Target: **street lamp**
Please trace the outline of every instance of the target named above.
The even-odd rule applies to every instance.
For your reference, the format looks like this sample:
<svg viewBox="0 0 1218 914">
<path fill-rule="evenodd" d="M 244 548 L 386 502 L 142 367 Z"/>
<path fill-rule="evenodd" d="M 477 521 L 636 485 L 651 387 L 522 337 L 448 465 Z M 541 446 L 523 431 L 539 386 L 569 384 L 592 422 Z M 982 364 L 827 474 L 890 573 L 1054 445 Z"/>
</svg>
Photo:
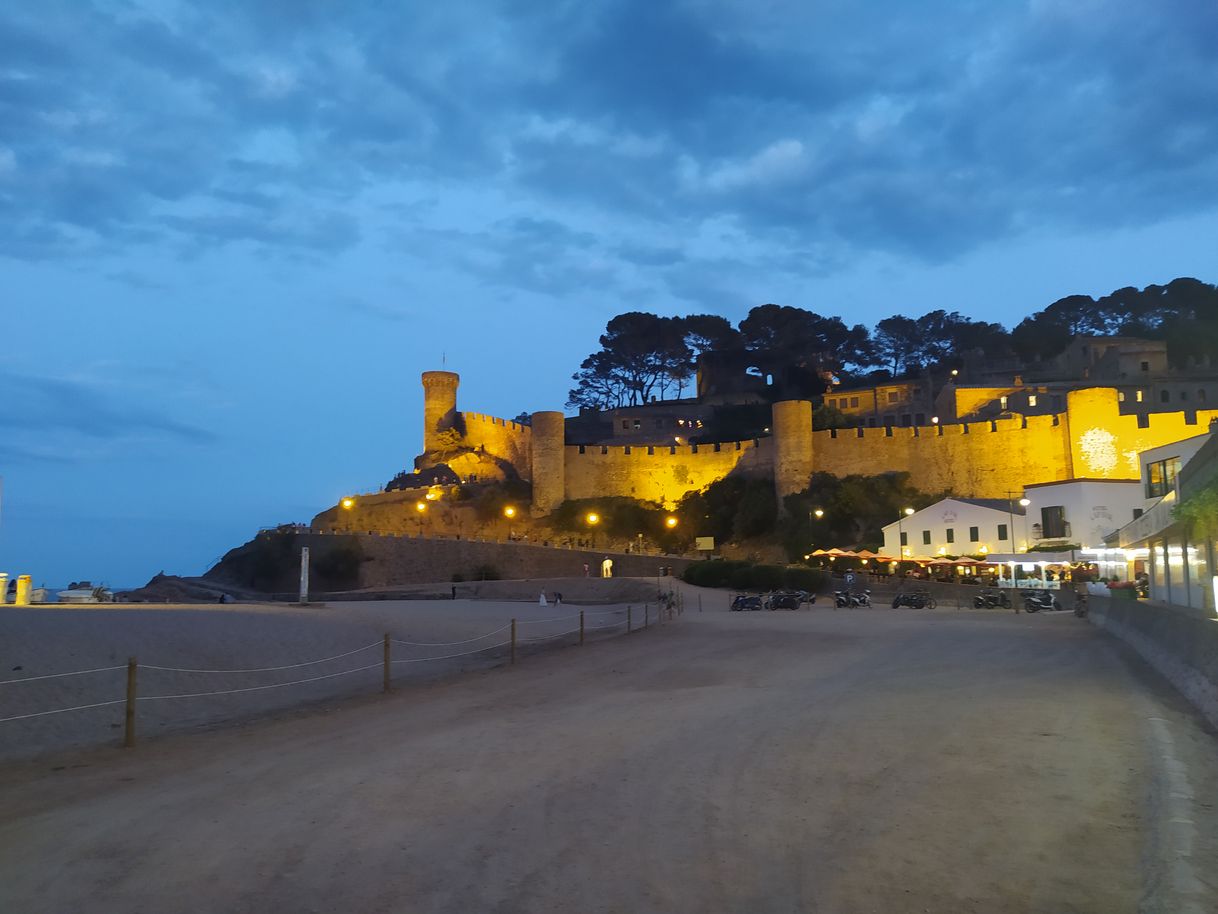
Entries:
<svg viewBox="0 0 1218 914">
<path fill-rule="evenodd" d="M 911 507 L 906 507 L 898 517 L 898 553 L 899 559 L 905 558 L 904 536 L 902 523 L 903 517 L 913 515 L 916 511 Z"/>
<path fill-rule="evenodd" d="M 355 504 L 355 499 L 352 497 L 345 497 L 341 499 L 341 506 L 345 509 L 349 510 L 353 508 Z"/>
<path fill-rule="evenodd" d="M 592 542 L 592 548 L 596 548 L 595 530 L 601 519 L 599 515 L 595 512 L 588 512 L 585 516 L 584 520 L 590 529 Z"/>
<path fill-rule="evenodd" d="M 512 541 L 514 535 L 514 531 L 512 527 L 512 520 L 516 514 L 516 507 L 508 505 L 503 508 L 503 514 L 508 519 L 509 525 L 509 541 Z"/>
<path fill-rule="evenodd" d="M 674 528 L 678 525 L 678 518 L 670 515 L 665 520 L 665 526 L 670 530 Z"/>
</svg>

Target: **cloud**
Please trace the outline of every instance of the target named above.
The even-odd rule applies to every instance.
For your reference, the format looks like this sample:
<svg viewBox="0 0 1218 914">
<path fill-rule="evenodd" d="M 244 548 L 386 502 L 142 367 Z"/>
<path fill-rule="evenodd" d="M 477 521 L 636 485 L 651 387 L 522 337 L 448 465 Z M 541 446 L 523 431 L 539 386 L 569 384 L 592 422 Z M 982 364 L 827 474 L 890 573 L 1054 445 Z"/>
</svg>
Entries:
<svg viewBox="0 0 1218 914">
<path fill-rule="evenodd" d="M 142 402 L 129 402 L 117 396 L 105 385 L 83 380 L 33 376 L 0 369 L 0 401 L 6 405 L 0 413 L 0 436 L 12 458 L 83 459 L 87 456 L 113 452 L 119 446 L 136 442 L 174 443 L 190 446 L 207 446 L 218 440 L 212 432 L 188 423 L 181 422 Z"/>
<path fill-rule="evenodd" d="M 677 246 L 704 219 L 735 219 L 753 235 L 791 250 L 833 247 L 830 263 L 880 251 L 939 261 L 1036 227 L 1101 228 L 1186 216 L 1212 207 L 1218 184 L 1218 81 L 1218 6 L 1193 0 L 1164 0 L 1153 17 L 1119 0 L 1014 4 L 902 3 L 751 4 L 740 0 L 627 0 L 537 6 L 459 0 L 394 16 L 378 4 L 228 3 L 200 5 L 52 3 L 55 15 L 14 5 L 0 13 L 0 253 L 22 259 L 77 258 L 159 244 L 202 251 L 241 242 L 316 260 L 353 249 L 394 222 L 377 204 L 382 190 L 414 181 L 439 201 L 472 191 L 513 205 L 478 213 L 484 226 L 531 207 L 529 218 L 595 226 L 596 245 L 501 225 L 490 229 L 492 251 L 471 251 L 472 262 L 498 261 L 504 281 L 554 291 L 643 262 L 615 259 L 616 237 L 643 228 Z M 536 251 L 563 249 L 559 262 L 543 264 L 511 256 Z"/>
</svg>

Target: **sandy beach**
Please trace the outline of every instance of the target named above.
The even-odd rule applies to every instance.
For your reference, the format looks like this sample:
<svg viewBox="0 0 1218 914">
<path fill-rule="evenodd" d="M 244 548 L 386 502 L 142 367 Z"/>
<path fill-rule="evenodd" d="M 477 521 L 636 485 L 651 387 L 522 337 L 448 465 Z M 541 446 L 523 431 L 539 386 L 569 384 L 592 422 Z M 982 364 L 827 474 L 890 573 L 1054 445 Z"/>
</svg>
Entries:
<svg viewBox="0 0 1218 914">
<path fill-rule="evenodd" d="M 579 610 L 586 610 L 586 639 L 598 639 L 624 633 L 628 606 L 638 608 L 637 623 L 642 624 L 642 602 L 540 605 L 533 590 L 596 597 L 655 595 L 654 582 L 613 581 L 500 582 L 503 599 L 362 601 L 302 607 L 280 604 L 122 605 L 3 607 L 0 619 L 0 720 L 104 702 L 114 704 L 0 723 L 0 759 L 20 759 L 61 750 L 119 743 L 122 737 L 127 659 L 138 658 L 138 733 L 141 740 L 202 727 L 214 727 L 311 706 L 328 700 L 375 694 L 381 690 L 384 634 L 391 634 L 392 680 L 403 683 L 431 680 L 465 670 L 487 669 L 508 661 L 509 622 L 518 619 L 518 655 L 578 642 Z M 99 671 L 66 677 L 57 674 L 88 670 Z M 216 692 L 187 698 L 164 697 Z"/>
</svg>

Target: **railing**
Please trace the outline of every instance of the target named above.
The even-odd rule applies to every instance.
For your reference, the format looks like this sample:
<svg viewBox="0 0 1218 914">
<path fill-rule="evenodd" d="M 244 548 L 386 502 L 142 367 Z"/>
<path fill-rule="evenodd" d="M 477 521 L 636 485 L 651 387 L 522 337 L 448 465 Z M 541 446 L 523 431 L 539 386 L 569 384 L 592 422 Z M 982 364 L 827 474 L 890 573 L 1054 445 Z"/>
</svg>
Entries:
<svg viewBox="0 0 1218 914">
<path fill-rule="evenodd" d="M 10 689 L 36 683 L 56 684 L 78 677 L 101 676 L 108 686 L 105 691 L 82 693 L 76 704 L 0 717 L 0 725 L 114 706 L 124 705 L 123 746 L 132 748 L 136 741 L 137 710 L 140 704 L 267 692 L 337 679 L 381 668 L 381 692 L 391 692 L 394 669 L 481 655 L 489 659 L 506 657 L 508 665 L 516 665 L 522 645 L 557 644 L 570 637 L 578 647 L 584 645 L 589 635 L 603 637 L 621 629 L 625 635 L 650 626 L 652 621 L 671 621 L 683 611 L 683 600 L 667 603 L 643 604 L 641 621 L 632 605 L 627 605 L 623 616 L 621 609 L 581 610 L 543 619 L 512 619 L 505 625 L 473 637 L 452 641 L 422 642 L 396 638 L 386 632 L 382 639 L 328 657 L 247 668 L 201 668 L 139 663 L 133 656 L 124 664 L 0 680 L 0 698 Z M 519 628 L 532 631 L 531 627 L 565 622 L 569 624 L 560 631 L 521 638 Z M 139 683 L 151 673 L 159 685 L 149 694 L 140 694 Z M 258 682 L 257 678 L 268 678 L 290 671 L 306 675 L 286 681 Z M 429 654 L 415 657 L 393 657 L 395 646 Z M 222 688 L 212 686 L 231 675 L 245 678 Z M 378 647 L 382 651 L 379 659 L 368 661 Z M 459 649 L 429 653 L 434 649 Z M 333 669 L 338 660 L 344 668 Z M 255 684 L 245 684 L 254 676 Z"/>
</svg>

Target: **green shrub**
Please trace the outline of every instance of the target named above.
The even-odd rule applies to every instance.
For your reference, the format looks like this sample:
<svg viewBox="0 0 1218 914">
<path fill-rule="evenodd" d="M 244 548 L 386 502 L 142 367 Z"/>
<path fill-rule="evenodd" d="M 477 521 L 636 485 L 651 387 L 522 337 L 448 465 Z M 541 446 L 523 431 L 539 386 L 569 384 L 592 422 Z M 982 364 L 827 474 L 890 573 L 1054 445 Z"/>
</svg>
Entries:
<svg viewBox="0 0 1218 914">
<path fill-rule="evenodd" d="M 812 592 L 819 590 L 826 578 L 824 573 L 815 569 L 793 566 L 769 565 L 741 561 L 708 560 L 693 563 L 686 568 L 681 578 L 688 583 L 698 586 L 728 588 L 739 590 L 774 590 L 789 589 L 806 590 Z"/>
</svg>

